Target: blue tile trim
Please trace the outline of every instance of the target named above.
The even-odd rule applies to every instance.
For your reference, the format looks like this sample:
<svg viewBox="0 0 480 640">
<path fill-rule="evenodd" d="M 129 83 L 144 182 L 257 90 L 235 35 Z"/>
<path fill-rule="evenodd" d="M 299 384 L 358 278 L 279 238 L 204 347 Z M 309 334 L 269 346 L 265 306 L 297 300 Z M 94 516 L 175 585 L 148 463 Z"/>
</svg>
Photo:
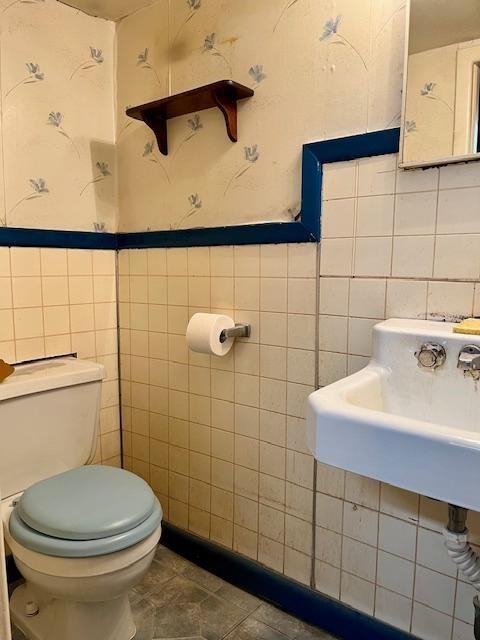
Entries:
<svg viewBox="0 0 480 640">
<path fill-rule="evenodd" d="M 272 223 L 205 228 L 165 231 L 154 231 L 142 233 L 121 233 L 117 236 L 119 249 L 136 248 L 206 246 L 259 244 L 301 242 L 316 242 L 317 238 L 300 222 L 291 222 L 287 223 Z"/>
<path fill-rule="evenodd" d="M 117 234 L 74 231 L 48 230 L 4 227 L 0 227 L 0 246 L 39 247 L 91 249 L 98 249 L 113 250 L 117 249 Z"/>
<path fill-rule="evenodd" d="M 289 579 L 242 556 L 184 531 L 172 525 L 163 523 L 161 543 L 200 566 L 231 583 L 272 603 L 278 607 L 344 640 L 414 640 L 415 637 L 411 635 Z"/>
<path fill-rule="evenodd" d="M 323 164 L 398 152 L 399 146 L 400 130 L 396 128 L 319 142 L 304 145 L 302 153 L 302 200 L 301 211 L 296 221 L 178 230 L 110 234 L 86 232 L 42 230 L 38 229 L 0 228 L 0 246 L 27 246 L 108 249 L 203 246 L 281 243 L 316 242 L 320 239 L 321 205 Z"/>
</svg>

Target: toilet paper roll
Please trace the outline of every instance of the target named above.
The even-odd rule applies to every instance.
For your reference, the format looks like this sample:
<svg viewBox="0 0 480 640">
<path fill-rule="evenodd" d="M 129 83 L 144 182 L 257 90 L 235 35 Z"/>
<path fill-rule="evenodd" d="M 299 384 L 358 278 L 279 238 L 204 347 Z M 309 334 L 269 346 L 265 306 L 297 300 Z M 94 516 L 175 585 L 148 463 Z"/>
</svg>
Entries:
<svg viewBox="0 0 480 640">
<path fill-rule="evenodd" d="M 187 345 L 192 351 L 220 356 L 226 355 L 230 350 L 234 342 L 234 338 L 228 338 L 223 344 L 220 340 L 221 332 L 225 329 L 231 328 L 235 326 L 235 322 L 229 317 L 225 315 L 202 313 L 197 313 L 192 316 L 188 325 L 186 335 Z"/>
</svg>

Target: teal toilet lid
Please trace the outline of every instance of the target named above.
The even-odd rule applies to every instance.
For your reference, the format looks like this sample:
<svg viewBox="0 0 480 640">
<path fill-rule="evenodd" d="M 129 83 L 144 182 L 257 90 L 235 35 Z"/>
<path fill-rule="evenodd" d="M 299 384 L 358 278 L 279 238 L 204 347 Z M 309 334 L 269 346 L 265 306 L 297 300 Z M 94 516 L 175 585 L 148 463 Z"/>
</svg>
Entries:
<svg viewBox="0 0 480 640">
<path fill-rule="evenodd" d="M 157 530 L 160 535 L 162 515 L 162 511 L 159 501 L 155 498 L 154 508 L 150 516 L 139 525 L 131 530 L 105 538 L 86 540 L 71 540 L 48 536 L 32 529 L 22 521 L 15 508 L 10 516 L 9 525 L 10 533 L 15 541 L 27 549 L 49 556 L 71 558 L 89 558 L 114 553 L 131 547 L 144 540 Z"/>
<path fill-rule="evenodd" d="M 152 515 L 157 502 L 153 492 L 144 480 L 127 471 L 111 467 L 91 465 L 78 468 L 47 479 L 37 483 L 26 490 L 19 500 L 15 510 L 19 518 L 32 530 L 48 536 L 66 540 L 97 540 L 121 535 L 138 527 Z"/>
</svg>

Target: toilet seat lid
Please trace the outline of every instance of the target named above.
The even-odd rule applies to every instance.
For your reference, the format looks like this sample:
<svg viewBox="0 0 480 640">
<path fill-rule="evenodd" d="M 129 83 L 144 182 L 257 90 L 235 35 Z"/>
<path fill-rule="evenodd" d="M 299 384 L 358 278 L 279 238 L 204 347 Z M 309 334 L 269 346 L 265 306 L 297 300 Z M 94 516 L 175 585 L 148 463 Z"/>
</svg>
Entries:
<svg viewBox="0 0 480 640">
<path fill-rule="evenodd" d="M 16 507 L 16 511 L 21 520 L 32 529 L 45 535 L 66 540 L 95 540 L 115 536 L 134 529 L 151 516 L 155 505 L 155 497 L 151 489 L 143 479 L 125 470 L 105 466 L 91 465 L 65 472 L 34 484 L 23 493 Z"/>
</svg>

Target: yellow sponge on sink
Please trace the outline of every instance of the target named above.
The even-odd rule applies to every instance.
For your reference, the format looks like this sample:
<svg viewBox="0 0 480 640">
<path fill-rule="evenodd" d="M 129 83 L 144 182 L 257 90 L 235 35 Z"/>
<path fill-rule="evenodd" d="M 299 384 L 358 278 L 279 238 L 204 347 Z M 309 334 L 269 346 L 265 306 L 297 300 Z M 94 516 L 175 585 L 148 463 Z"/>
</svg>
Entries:
<svg viewBox="0 0 480 640">
<path fill-rule="evenodd" d="M 453 328 L 453 332 L 463 334 L 480 335 L 480 319 L 473 318 L 469 318 L 457 324 Z"/>
</svg>

